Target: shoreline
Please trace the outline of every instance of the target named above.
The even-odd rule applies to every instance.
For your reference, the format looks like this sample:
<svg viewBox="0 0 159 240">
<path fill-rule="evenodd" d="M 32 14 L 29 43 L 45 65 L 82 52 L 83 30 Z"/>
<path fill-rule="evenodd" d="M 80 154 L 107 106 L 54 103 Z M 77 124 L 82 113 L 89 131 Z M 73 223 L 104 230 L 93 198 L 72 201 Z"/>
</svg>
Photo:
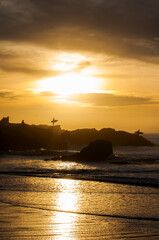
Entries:
<svg viewBox="0 0 159 240">
<path fill-rule="evenodd" d="M 24 177 L 33 177 L 43 178 L 58 179 L 75 180 L 99 182 L 108 183 L 122 184 L 127 185 L 147 187 L 155 188 L 159 188 L 159 181 L 156 181 L 156 179 L 150 178 L 146 178 L 128 177 L 110 176 L 87 176 L 81 176 L 72 174 L 68 174 L 64 176 L 58 175 L 50 175 L 50 176 L 44 173 L 36 173 L 10 172 L 0 172 L 0 175 L 6 175 Z"/>
<path fill-rule="evenodd" d="M 144 239 L 155 239 L 159 236 L 158 227 L 159 222 L 158 213 L 158 188 L 146 187 L 104 182 L 88 181 L 70 179 L 54 178 L 42 178 L 22 176 L 1 175 L 1 183 L 6 189 L 1 189 L 0 200 L 0 220 L 1 224 L 0 239 L 15 239 L 13 240 L 23 239 L 49 240 L 56 239 L 56 240 L 65 239 L 71 240 L 76 239 L 80 240 L 85 239 L 111 239 L 127 239 L 132 238 L 137 239 L 141 237 Z"/>
</svg>

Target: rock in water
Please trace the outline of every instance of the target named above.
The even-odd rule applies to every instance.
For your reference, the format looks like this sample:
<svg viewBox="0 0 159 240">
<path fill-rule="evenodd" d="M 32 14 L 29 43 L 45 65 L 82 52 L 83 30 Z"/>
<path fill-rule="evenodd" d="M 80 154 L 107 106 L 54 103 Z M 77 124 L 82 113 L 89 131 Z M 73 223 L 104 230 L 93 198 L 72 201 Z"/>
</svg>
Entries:
<svg viewBox="0 0 159 240">
<path fill-rule="evenodd" d="M 89 145 L 82 149 L 78 156 L 81 160 L 102 161 L 106 159 L 109 155 L 113 154 L 112 144 L 110 142 L 103 140 L 97 140 L 95 141 L 90 143 Z"/>
</svg>

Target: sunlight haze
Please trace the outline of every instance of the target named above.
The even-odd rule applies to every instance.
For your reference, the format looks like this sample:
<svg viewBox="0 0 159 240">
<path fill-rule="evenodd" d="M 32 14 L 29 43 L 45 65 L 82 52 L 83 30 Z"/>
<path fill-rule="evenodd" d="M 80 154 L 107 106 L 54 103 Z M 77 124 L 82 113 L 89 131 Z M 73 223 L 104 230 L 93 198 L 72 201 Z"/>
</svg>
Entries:
<svg viewBox="0 0 159 240">
<path fill-rule="evenodd" d="M 129 4 L 118 1 L 102 1 L 82 0 L 76 5 L 75 1 L 60 1 L 63 7 L 56 0 L 50 6 L 49 1 L 44 2 L 40 0 L 38 3 L 32 0 L 19 2 L 14 0 L 0 1 L 1 10 L 4 14 L 3 19 L 4 24 L 1 29 L 0 44 L 0 118 L 10 116 L 11 122 L 20 122 L 23 118 L 27 124 L 49 124 L 54 115 L 58 119 L 61 127 L 65 129 L 86 128 L 97 128 L 110 127 L 133 132 L 137 129 L 141 129 L 145 132 L 159 132 L 159 73 L 158 24 L 157 11 L 158 3 L 153 1 L 142 6 L 142 3 L 137 3 L 137 8 L 132 4 L 133 11 L 129 15 Z"/>
</svg>

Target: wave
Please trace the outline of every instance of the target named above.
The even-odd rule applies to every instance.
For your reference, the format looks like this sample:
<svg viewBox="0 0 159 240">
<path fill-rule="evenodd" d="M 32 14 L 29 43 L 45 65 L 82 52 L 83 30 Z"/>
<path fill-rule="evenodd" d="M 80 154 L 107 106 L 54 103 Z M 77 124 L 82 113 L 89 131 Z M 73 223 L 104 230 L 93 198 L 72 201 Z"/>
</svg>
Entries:
<svg viewBox="0 0 159 240">
<path fill-rule="evenodd" d="M 116 215 L 107 214 L 93 213 L 84 212 L 70 211 L 55 209 L 50 208 L 46 207 L 46 208 L 38 206 L 32 205 L 27 205 L 19 203 L 10 202 L 6 201 L 0 201 L 1 203 L 6 204 L 7 204 L 18 207 L 22 207 L 35 209 L 47 211 L 60 212 L 64 213 L 73 214 L 85 215 L 101 217 L 115 218 L 126 219 L 134 220 L 151 221 L 159 221 L 159 218 L 155 217 L 146 217 L 132 216 Z"/>
<path fill-rule="evenodd" d="M 50 170 L 42 172 L 43 171 L 36 171 L 28 172 L 24 171 L 17 172 L 19 171 L 6 171 L 0 172 L 0 174 L 11 175 L 25 176 L 36 177 L 58 178 L 71 179 L 78 180 L 93 181 L 109 183 L 114 183 L 119 184 L 130 185 L 148 187 L 159 188 L 159 183 L 158 179 L 150 178 L 129 177 L 115 176 L 111 176 L 101 175 L 103 174 L 96 175 L 92 174 L 93 170 L 88 170 L 80 169 L 78 170 Z"/>
<path fill-rule="evenodd" d="M 32 149 L 34 150 L 27 150 L 17 151 L 12 150 L 4 152 L 0 152 L 0 155 L 19 156 L 50 156 L 55 157 L 53 156 L 59 157 L 73 154 L 74 153 L 78 152 L 80 151 L 72 150 L 59 150 L 43 149 L 36 150 Z"/>
</svg>

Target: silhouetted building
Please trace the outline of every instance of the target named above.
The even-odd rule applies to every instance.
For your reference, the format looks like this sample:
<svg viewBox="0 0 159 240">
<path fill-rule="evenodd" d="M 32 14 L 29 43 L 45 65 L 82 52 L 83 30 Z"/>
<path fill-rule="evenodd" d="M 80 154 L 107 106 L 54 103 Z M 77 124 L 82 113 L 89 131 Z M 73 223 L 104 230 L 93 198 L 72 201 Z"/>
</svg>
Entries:
<svg viewBox="0 0 159 240">
<path fill-rule="evenodd" d="M 27 125 L 24 121 L 23 119 L 21 123 L 10 123 L 9 120 L 9 116 L 7 117 L 3 117 L 0 121 L 0 126 L 8 126 L 13 127 L 22 126 L 22 127 Z"/>
<path fill-rule="evenodd" d="M 4 126 L 8 126 L 9 124 L 9 116 L 7 117 L 3 117 L 0 121 L 0 125 Z"/>
</svg>

